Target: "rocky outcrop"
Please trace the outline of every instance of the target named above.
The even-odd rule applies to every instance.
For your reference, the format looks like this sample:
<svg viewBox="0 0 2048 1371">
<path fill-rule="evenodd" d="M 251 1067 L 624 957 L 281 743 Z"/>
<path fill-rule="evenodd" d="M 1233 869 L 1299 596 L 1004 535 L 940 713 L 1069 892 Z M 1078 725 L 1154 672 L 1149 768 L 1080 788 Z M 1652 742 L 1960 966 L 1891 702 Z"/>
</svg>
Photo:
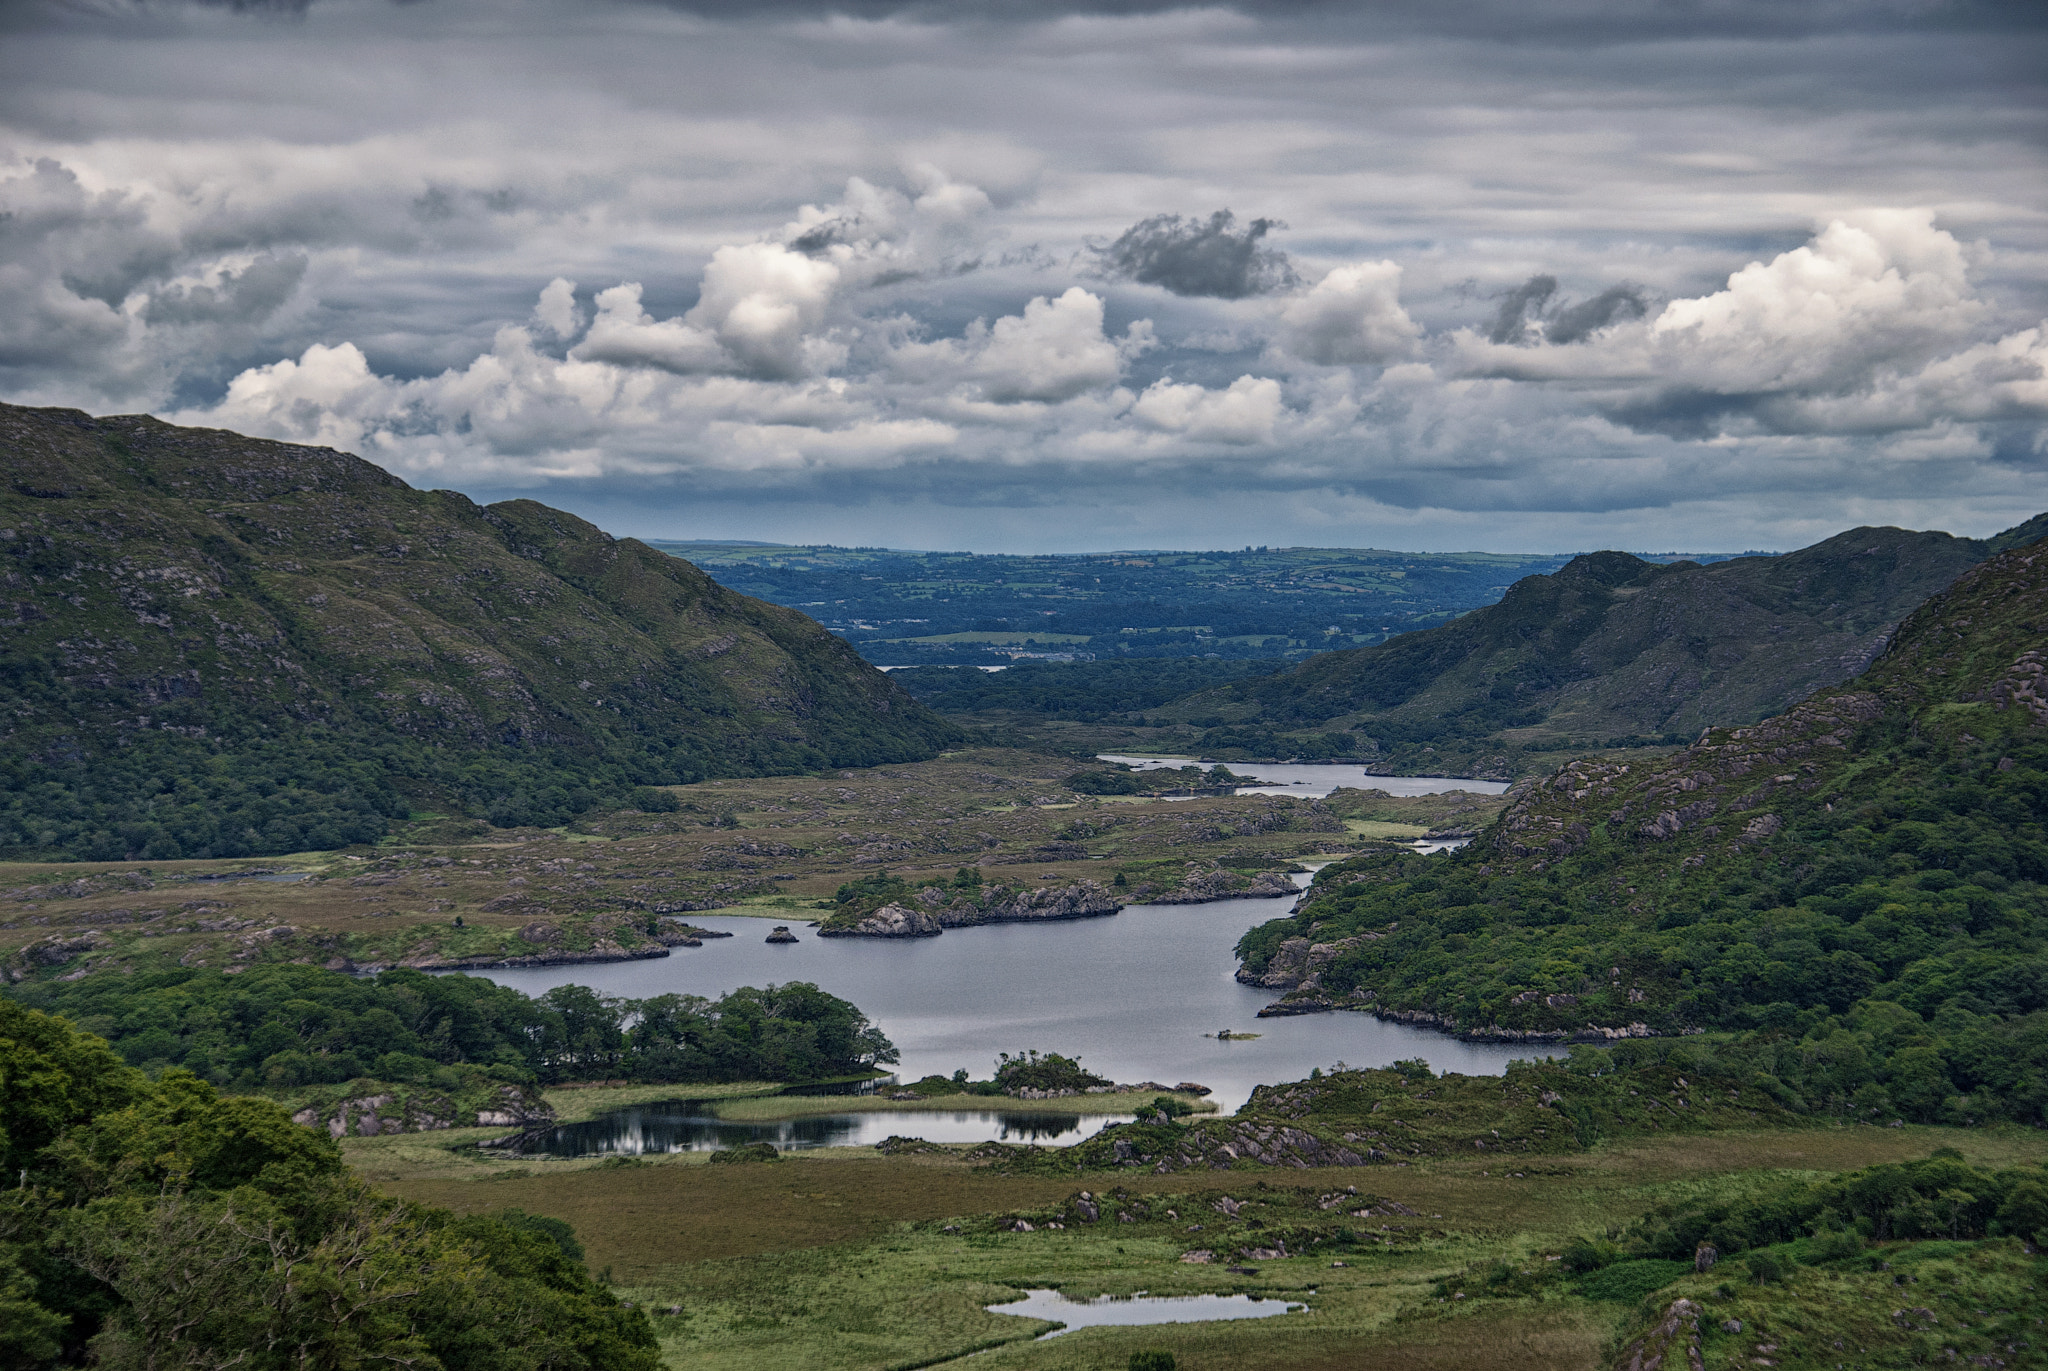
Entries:
<svg viewBox="0 0 2048 1371">
<path fill-rule="evenodd" d="M 973 895 L 927 886 L 908 902 L 892 902 L 851 922 L 830 921 L 819 929 L 820 937 L 916 937 L 937 935 L 945 929 L 999 923 L 1049 921 L 1106 916 L 1117 913 L 1124 905 L 1107 888 L 1097 881 L 1083 881 L 1068 885 L 1019 890 L 984 885 Z"/>
<path fill-rule="evenodd" d="M 1240 983 L 1272 989 L 1289 989 L 1301 986 L 1321 973 L 1330 963 L 1357 947 L 1385 937 L 1384 933 L 1372 932 L 1318 944 L 1303 936 L 1284 940 L 1263 969 L 1256 973 L 1241 966 L 1235 977 Z"/>
<path fill-rule="evenodd" d="M 539 1095 L 514 1084 L 500 1084 L 475 1093 L 462 1092 L 457 1096 L 362 1081 L 351 1088 L 354 1093 L 303 1107 L 292 1115 L 294 1123 L 326 1130 L 332 1138 L 378 1136 L 466 1127 L 512 1127 L 523 1133 L 554 1125 L 554 1113 Z"/>
<path fill-rule="evenodd" d="M 1700 1326 L 1701 1308 L 1691 1300 L 1682 1298 L 1672 1302 L 1654 1327 L 1628 1344 L 1615 1364 L 1616 1371 L 1705 1371 Z"/>
<path fill-rule="evenodd" d="M 1102 883 L 1090 880 L 1067 885 L 1027 889 L 976 902 L 955 899 L 936 911 L 940 923 L 946 927 L 967 927 L 993 923 L 1049 921 L 1113 915 L 1123 909 L 1123 903 Z M 936 890 L 929 886 L 918 895 L 923 904 Z"/>
<path fill-rule="evenodd" d="M 1159 1174 L 1195 1169 L 1227 1169 L 1242 1162 L 1300 1169 L 1340 1166 L 1364 1166 L 1382 1158 L 1374 1148 L 1363 1153 L 1324 1139 L 1301 1127 L 1252 1119 L 1208 1120 L 1175 1130 L 1174 1141 L 1159 1150 L 1119 1126 L 1104 1130 L 1096 1139 L 1079 1146 L 1091 1153 L 1106 1152 L 1101 1161 L 1119 1167 L 1142 1167 Z"/>
<path fill-rule="evenodd" d="M 1261 872 L 1251 876 L 1225 869 L 1192 873 L 1175 889 L 1151 896 L 1147 902 L 1154 904 L 1193 904 L 1240 898 L 1280 898 L 1298 895 L 1300 891 L 1287 872 L 1277 870 Z"/>
<path fill-rule="evenodd" d="M 892 902 L 862 917 L 849 927 L 821 927 L 818 932 L 819 937 L 854 937 L 903 938 L 939 935 L 943 930 L 939 917 L 929 910 Z"/>
<path fill-rule="evenodd" d="M 799 941 L 787 925 L 776 925 L 765 938 L 765 942 L 771 944 L 793 944 Z"/>
</svg>

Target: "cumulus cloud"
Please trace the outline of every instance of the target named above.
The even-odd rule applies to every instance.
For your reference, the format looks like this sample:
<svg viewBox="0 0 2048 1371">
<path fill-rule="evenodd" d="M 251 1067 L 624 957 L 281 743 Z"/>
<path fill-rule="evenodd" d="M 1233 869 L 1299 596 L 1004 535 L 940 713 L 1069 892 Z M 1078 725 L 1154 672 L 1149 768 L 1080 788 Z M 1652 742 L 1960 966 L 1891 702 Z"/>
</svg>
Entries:
<svg viewBox="0 0 2048 1371">
<path fill-rule="evenodd" d="M 1163 378 L 1146 389 L 1132 406 L 1132 416 L 1148 427 L 1184 436 L 1195 441 L 1240 444 L 1271 443 L 1283 411 L 1282 389 L 1277 380 L 1243 375 L 1222 391 L 1212 391 L 1197 385 L 1176 384 Z"/>
<path fill-rule="evenodd" d="M 1541 275 L 1510 292 L 1484 338 L 1468 330 L 1453 338 L 1450 352 L 1465 375 L 1606 385 L 1604 411 L 1634 428 L 1693 439 L 1735 433 L 1869 432 L 1945 422 L 2048 418 L 2039 388 L 2038 328 L 1986 342 L 1978 337 L 1990 308 L 1970 284 L 1968 254 L 1958 240 L 1935 224 L 1932 210 L 1872 209 L 1829 220 L 1808 243 L 1733 272 L 1719 292 L 1673 300 L 1649 319 L 1639 297 L 1605 294 L 1542 318 L 1556 282 Z"/>
<path fill-rule="evenodd" d="M 1706 296 L 1671 301 L 1649 327 L 1649 344 L 1662 374 L 1699 389 L 1725 394 L 1791 391 L 1847 391 L 1868 383 L 1874 371 L 1921 364 L 1965 339 L 1987 312 L 1969 286 L 1964 248 L 1949 233 L 1936 227 L 1931 209 L 1871 210 L 1831 221 L 1809 244 L 1734 272 L 1723 290 Z"/>
<path fill-rule="evenodd" d="M 1390 260 L 1334 268 L 1306 293 L 1289 302 L 1280 315 L 1279 344 L 1288 354 L 1318 365 L 1383 364 L 1409 355 L 1422 331 L 1401 306 L 1399 296 L 1402 268 Z"/>
<path fill-rule="evenodd" d="M 1269 231 L 1286 226 L 1273 219 L 1258 218 L 1238 229 L 1233 212 L 1226 208 L 1215 212 L 1205 221 L 1168 214 L 1153 215 L 1131 226 L 1109 245 L 1092 249 L 1104 272 L 1114 278 L 1159 286 L 1177 295 L 1235 300 L 1290 288 L 1300 280 L 1286 254 L 1260 244 Z"/>
<path fill-rule="evenodd" d="M 1104 330 L 1105 312 L 1102 298 L 1077 286 L 1054 298 L 1039 296 L 1029 301 L 1021 314 L 972 322 L 961 338 L 927 343 L 907 343 L 893 351 L 890 360 L 896 372 L 907 379 L 966 384 L 980 397 L 1001 405 L 1032 401 L 1055 403 L 1117 384 L 1129 359 L 1149 349 L 1153 343 L 1149 321 L 1135 321 L 1120 339 L 1111 339 Z"/>
</svg>

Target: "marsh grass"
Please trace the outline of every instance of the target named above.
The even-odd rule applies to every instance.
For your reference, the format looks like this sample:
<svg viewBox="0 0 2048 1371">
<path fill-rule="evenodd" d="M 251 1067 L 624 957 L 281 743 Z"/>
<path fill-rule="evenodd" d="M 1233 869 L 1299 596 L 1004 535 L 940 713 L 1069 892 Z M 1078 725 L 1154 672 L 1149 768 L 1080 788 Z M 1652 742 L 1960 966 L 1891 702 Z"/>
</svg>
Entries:
<svg viewBox="0 0 2048 1371">
<path fill-rule="evenodd" d="M 1540 1272 L 1572 1237 L 1617 1231 L 1657 1202 L 1824 1175 L 1955 1146 L 1972 1162 L 2004 1166 L 2048 1159 L 2048 1138 L 2020 1130 L 1815 1128 L 1646 1138 L 1559 1157 L 1425 1159 L 1407 1167 L 1033 1177 L 976 1170 L 955 1151 L 885 1158 L 863 1148 L 796 1153 L 774 1167 L 709 1167 L 690 1154 L 612 1165 L 577 1162 L 417 1172 L 381 1188 L 472 1213 L 516 1207 L 570 1221 L 596 1269 L 614 1268 L 624 1294 L 651 1307 L 670 1363 L 710 1371 L 882 1371 L 980 1351 L 971 1366 L 1058 1371 L 1122 1367 L 1135 1349 L 1166 1348 L 1185 1369 L 1430 1371 L 1600 1368 L 1652 1312 L 1682 1292 L 1707 1301 L 1714 1321 L 1736 1315 L 1832 1357 L 1778 1362 L 1783 1368 L 1857 1363 L 1830 1344 L 1852 1332 L 1874 1342 L 1900 1303 L 1933 1307 L 1934 1272 L 1981 1262 L 1983 1245 L 1924 1244 L 1915 1285 L 1889 1288 L 1894 1273 L 1794 1266 L 1785 1286 L 1755 1286 L 1734 1263 L 1636 1298 L 1586 1299 L 1559 1276 L 1512 1298 L 1438 1299 L 1439 1283 L 1502 1264 Z M 1249 1293 L 1306 1300 L 1311 1312 L 1269 1320 L 1078 1330 L 1047 1342 L 1029 1339 L 1037 1327 L 982 1308 L 1031 1287 L 1092 1294 Z M 2016 1247 L 1983 1271 L 1958 1277 L 1950 1305 L 2021 1310 Z M 1256 1276 L 1178 1260 L 1196 1246 L 1224 1252 L 1313 1229 L 1327 1235 L 1307 1256 L 1245 1261 Z M 1136 1222 L 1113 1222 L 1049 1229 L 1043 1224 L 1083 1188 L 1115 1200 Z M 1353 1219 L 1316 1203 L 1346 1186 L 1407 1205 L 1415 1216 Z M 1226 1219 L 1211 1207 L 1221 1194 L 1253 1202 L 1264 1228 Z M 1709 1366 L 1729 1365 L 1736 1343 L 1711 1343 Z M 1328 1240 L 1334 1225 L 1351 1230 L 1348 1245 Z M 1012 1232 L 1014 1217 L 1030 1217 L 1036 1231 Z M 400 1164 L 413 1155 L 392 1148 L 382 1159 Z"/>
<path fill-rule="evenodd" d="M 785 1087 L 775 1082 L 735 1082 L 718 1084 L 599 1085 L 593 1086 L 569 1084 L 547 1088 L 542 1095 L 554 1112 L 558 1123 L 566 1124 L 586 1121 L 608 1112 L 637 1105 L 680 1100 L 731 1100 L 760 1095 L 770 1095 Z"/>
</svg>

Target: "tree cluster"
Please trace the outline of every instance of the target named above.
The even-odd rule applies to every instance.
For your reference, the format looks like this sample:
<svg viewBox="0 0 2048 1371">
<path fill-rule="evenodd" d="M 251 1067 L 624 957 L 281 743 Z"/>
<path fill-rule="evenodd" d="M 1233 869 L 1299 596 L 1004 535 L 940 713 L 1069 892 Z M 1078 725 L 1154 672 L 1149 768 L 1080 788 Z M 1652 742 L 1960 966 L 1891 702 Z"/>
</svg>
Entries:
<svg viewBox="0 0 2048 1371">
<path fill-rule="evenodd" d="M 187 1071 L 172 1071 L 155 1081 L 127 1066 L 99 1040 L 52 1016 L 0 1000 L 0 1166 L 18 1182 L 0 1194 L 0 1365 L 28 1369 L 88 1364 L 110 1368 L 270 1368 L 408 1366 L 424 1371 L 658 1371 L 656 1340 L 643 1312 L 624 1306 L 585 1270 L 565 1226 L 521 1215 L 468 1218 L 379 1195 L 348 1173 L 332 1140 L 295 1124 L 271 1101 L 228 1097 Z"/>
</svg>

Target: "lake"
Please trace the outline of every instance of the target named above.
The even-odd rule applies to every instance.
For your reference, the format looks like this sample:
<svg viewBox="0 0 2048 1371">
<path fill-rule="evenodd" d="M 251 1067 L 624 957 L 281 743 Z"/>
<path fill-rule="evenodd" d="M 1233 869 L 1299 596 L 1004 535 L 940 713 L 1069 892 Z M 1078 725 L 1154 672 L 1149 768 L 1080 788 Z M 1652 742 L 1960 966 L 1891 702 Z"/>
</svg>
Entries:
<svg viewBox="0 0 2048 1371">
<path fill-rule="evenodd" d="M 1350 1012 L 1259 1020 L 1256 1011 L 1282 993 L 1237 984 L 1232 946 L 1253 925 L 1289 913 L 1288 899 L 1234 899 L 1199 905 L 1134 905 L 1113 916 L 1051 923 L 960 928 L 917 940 L 825 939 L 791 919 L 795 944 L 767 945 L 770 920 L 693 915 L 693 923 L 735 934 L 657 960 L 478 972 L 533 996 L 570 982 L 633 999 L 674 992 L 716 997 L 742 986 L 807 980 L 859 1006 L 889 1036 L 903 1056 L 897 1072 L 905 1081 L 965 1068 L 975 1079 L 991 1076 L 998 1052 L 1053 1051 L 1081 1058 L 1088 1069 L 1121 1082 L 1202 1083 L 1226 1113 L 1242 1103 L 1256 1084 L 1297 1080 L 1316 1067 L 1377 1066 L 1420 1056 L 1439 1071 L 1499 1075 L 1508 1060 L 1542 1054 L 1532 1047 L 1472 1043 Z M 922 1116 L 895 1114 L 897 1132 L 919 1134 Z M 1216 1040 L 1218 1029 L 1259 1033 L 1257 1039 Z"/>
<path fill-rule="evenodd" d="M 1226 764 L 1234 776 L 1248 778 L 1261 784 L 1238 787 L 1238 794 L 1280 794 L 1319 798 L 1338 788 L 1378 789 L 1394 796 L 1413 796 L 1461 791 L 1473 794 L 1499 795 L 1508 788 L 1506 782 L 1440 777 L 1404 777 L 1371 775 L 1364 766 L 1346 764 L 1235 762 Z M 1139 770 L 1175 769 L 1192 764 L 1190 758 L 1099 754 L 1098 760 L 1122 763 Z M 1216 763 L 1202 763 L 1208 769 Z"/>
<path fill-rule="evenodd" d="M 1065 1146 L 1085 1139 L 1109 1124 L 1132 1121 L 1134 1114 L 1078 1116 L 1033 1112 L 1028 1108 L 943 1111 L 856 1111 L 775 1121 L 744 1121 L 718 1118 L 699 1102 L 679 1101 L 618 1109 L 593 1119 L 522 1138 L 517 1151 L 568 1157 L 630 1155 L 723 1149 L 764 1141 L 783 1151 L 822 1147 L 871 1146 L 893 1135 L 913 1136 L 937 1143 L 996 1141 Z"/>
</svg>

